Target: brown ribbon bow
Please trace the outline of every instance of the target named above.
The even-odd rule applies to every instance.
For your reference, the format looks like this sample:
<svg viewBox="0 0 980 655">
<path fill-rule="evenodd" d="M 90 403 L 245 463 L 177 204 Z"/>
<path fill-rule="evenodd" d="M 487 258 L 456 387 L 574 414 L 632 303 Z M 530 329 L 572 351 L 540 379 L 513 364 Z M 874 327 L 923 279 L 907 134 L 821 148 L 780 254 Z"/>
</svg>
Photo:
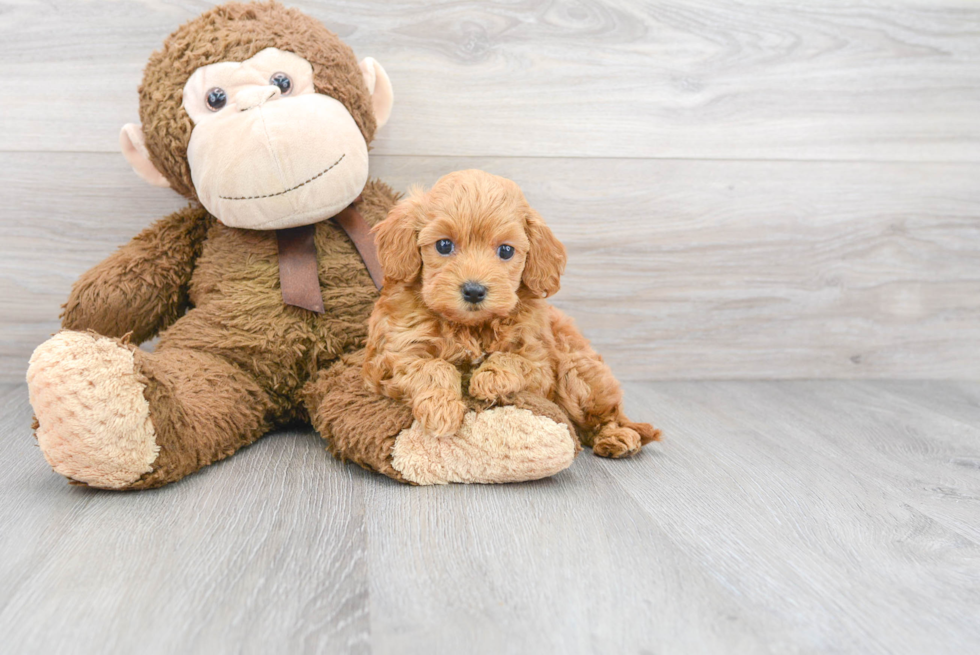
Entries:
<svg viewBox="0 0 980 655">
<path fill-rule="evenodd" d="M 324 313 L 323 299 L 319 281 L 317 255 L 314 238 L 316 226 L 312 224 L 298 227 L 277 230 L 280 282 L 284 304 L 300 307 L 318 313 Z M 373 236 L 366 221 L 354 205 L 361 200 L 360 195 L 354 202 L 332 218 L 345 232 L 357 250 L 377 289 L 381 288 L 383 276 Z"/>
</svg>

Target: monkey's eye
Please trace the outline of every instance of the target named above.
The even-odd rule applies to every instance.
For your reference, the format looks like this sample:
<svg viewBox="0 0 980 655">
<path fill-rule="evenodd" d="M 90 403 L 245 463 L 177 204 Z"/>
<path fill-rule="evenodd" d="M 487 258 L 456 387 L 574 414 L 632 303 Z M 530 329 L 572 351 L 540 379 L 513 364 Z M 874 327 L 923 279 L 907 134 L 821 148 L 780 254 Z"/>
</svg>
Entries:
<svg viewBox="0 0 980 655">
<path fill-rule="evenodd" d="M 291 79 L 285 74 L 280 72 L 274 74 L 270 79 L 270 84 L 277 86 L 279 88 L 282 95 L 288 95 L 291 90 Z"/>
<path fill-rule="evenodd" d="M 442 255 L 450 255 L 454 250 L 454 243 L 449 239 L 440 239 L 435 243 L 435 247 L 438 253 Z"/>
<path fill-rule="evenodd" d="M 514 247 L 510 245 L 505 244 L 498 247 L 497 252 L 499 258 L 503 260 L 507 260 L 511 259 L 515 255 L 515 251 Z"/>
<path fill-rule="evenodd" d="M 209 90 L 206 99 L 206 104 L 211 111 L 218 111 L 226 105 L 227 99 L 226 92 L 220 88 L 216 87 Z"/>
</svg>

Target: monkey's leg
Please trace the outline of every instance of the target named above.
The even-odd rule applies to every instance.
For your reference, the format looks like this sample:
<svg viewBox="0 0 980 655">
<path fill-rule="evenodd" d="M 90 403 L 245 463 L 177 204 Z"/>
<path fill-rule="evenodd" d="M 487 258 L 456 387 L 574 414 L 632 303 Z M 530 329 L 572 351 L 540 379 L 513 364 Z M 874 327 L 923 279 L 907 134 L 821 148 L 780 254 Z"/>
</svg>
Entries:
<svg viewBox="0 0 980 655">
<path fill-rule="evenodd" d="M 363 350 L 341 358 L 330 369 L 322 371 L 306 386 L 305 399 L 313 425 L 328 442 L 328 449 L 339 459 L 348 460 L 402 482 L 415 484 L 476 483 L 502 483 L 538 479 L 556 474 L 570 465 L 580 447 L 564 414 L 554 403 L 530 394 L 520 394 L 512 406 L 466 412 L 462 428 L 454 435 L 437 438 L 425 433 L 413 419 L 410 407 L 368 390 L 362 378 Z"/>
<path fill-rule="evenodd" d="M 253 377 L 214 354 L 183 348 L 163 348 L 150 355 L 118 340 L 90 333 L 63 331 L 38 347 L 32 357 L 27 376 L 32 404 L 36 415 L 36 435 L 43 454 L 55 470 L 76 483 L 107 489 L 141 489 L 161 486 L 177 480 L 235 452 L 269 431 L 272 408 L 267 393 Z"/>
</svg>

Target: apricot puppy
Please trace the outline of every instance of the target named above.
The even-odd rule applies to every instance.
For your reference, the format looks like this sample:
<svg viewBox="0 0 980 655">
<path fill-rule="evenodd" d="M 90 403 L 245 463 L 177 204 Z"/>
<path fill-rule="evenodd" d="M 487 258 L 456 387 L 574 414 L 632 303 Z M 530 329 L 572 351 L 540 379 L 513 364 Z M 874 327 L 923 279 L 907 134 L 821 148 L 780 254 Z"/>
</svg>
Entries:
<svg viewBox="0 0 980 655">
<path fill-rule="evenodd" d="M 622 457 L 638 452 L 643 444 L 659 439 L 659 431 L 648 424 L 632 422 L 623 413 L 621 388 L 609 369 L 569 318 L 543 300 L 557 292 L 566 261 L 565 249 L 526 200 L 515 182 L 476 169 L 446 174 L 428 193 L 416 188 L 374 230 L 385 277 L 383 290 L 370 319 L 364 374 L 368 385 L 375 391 L 409 403 L 424 430 L 438 437 L 453 434 L 460 426 L 466 409 L 462 391 L 464 384 L 473 398 L 505 404 L 520 391 L 538 393 L 561 405 L 579 429 L 582 442 L 602 457 Z"/>
</svg>

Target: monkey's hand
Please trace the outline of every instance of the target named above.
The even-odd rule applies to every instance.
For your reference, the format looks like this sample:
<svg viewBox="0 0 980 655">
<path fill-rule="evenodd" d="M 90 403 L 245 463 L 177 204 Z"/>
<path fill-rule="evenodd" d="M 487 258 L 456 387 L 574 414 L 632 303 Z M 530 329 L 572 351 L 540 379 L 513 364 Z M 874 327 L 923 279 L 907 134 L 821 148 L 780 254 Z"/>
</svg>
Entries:
<svg viewBox="0 0 980 655">
<path fill-rule="evenodd" d="M 187 288 L 209 224 L 204 209 L 190 206 L 156 222 L 100 263 L 82 275 L 74 285 L 61 315 L 63 328 L 78 331 L 92 330 L 102 335 L 119 338 L 130 332 L 132 342 L 139 343 L 148 340 L 179 317 L 187 307 Z"/>
</svg>

